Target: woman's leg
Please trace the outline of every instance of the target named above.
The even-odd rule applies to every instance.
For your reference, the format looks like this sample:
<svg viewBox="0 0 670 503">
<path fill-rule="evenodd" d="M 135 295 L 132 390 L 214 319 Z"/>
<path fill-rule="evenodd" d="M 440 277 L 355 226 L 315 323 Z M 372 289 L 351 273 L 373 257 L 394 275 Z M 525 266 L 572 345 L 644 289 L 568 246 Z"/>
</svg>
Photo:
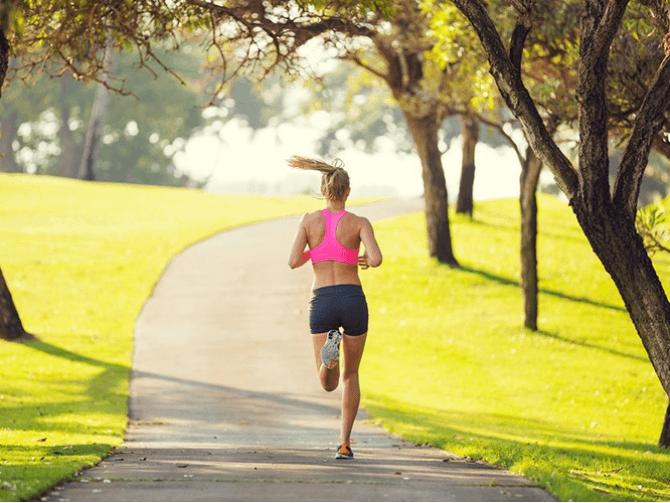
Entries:
<svg viewBox="0 0 670 503">
<path fill-rule="evenodd" d="M 342 428 L 340 438 L 340 442 L 344 445 L 350 445 L 351 439 L 350 439 L 354 421 L 356 417 L 360 402 L 359 368 L 362 357 L 367 335 L 367 333 L 359 336 L 355 336 L 343 335 L 343 370 L 342 375 L 344 388 L 342 402 Z"/>
<path fill-rule="evenodd" d="M 330 369 L 324 365 L 321 360 L 321 351 L 327 339 L 327 333 L 320 333 L 318 334 L 313 334 L 313 342 L 315 354 L 315 358 L 317 370 L 322 387 L 328 392 L 333 391 L 338 387 L 340 375 L 339 362 L 334 368 Z"/>
</svg>

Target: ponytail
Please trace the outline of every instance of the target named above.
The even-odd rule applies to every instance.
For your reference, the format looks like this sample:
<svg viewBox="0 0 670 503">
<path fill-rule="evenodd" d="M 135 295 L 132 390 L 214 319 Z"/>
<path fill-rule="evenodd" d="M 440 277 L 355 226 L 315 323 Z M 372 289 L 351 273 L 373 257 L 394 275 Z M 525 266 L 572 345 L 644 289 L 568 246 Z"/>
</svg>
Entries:
<svg viewBox="0 0 670 503">
<path fill-rule="evenodd" d="M 321 190 L 326 199 L 335 200 L 342 200 L 345 196 L 347 189 L 349 189 L 349 177 L 347 171 L 343 169 L 344 165 L 343 161 L 339 159 L 335 159 L 332 164 L 328 164 L 320 160 L 297 156 L 293 156 L 287 161 L 290 167 L 305 170 L 315 170 L 322 173 Z"/>
</svg>

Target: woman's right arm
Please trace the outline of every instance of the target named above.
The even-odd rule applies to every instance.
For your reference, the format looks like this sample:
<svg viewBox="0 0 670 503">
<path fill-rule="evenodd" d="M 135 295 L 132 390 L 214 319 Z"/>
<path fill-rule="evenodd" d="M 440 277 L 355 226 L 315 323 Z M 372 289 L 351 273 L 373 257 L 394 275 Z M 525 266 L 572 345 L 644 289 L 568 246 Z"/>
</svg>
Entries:
<svg viewBox="0 0 670 503">
<path fill-rule="evenodd" d="M 290 253 L 288 264 L 292 269 L 294 269 L 303 265 L 310 260 L 310 254 L 308 250 L 306 250 L 307 244 L 307 233 L 304 222 L 305 216 L 304 214 L 299 223 L 299 228 Z"/>
<path fill-rule="evenodd" d="M 378 267 L 382 262 L 382 254 L 378 244 L 374 235 L 374 231 L 372 226 L 368 219 L 362 217 L 362 222 L 360 236 L 365 248 L 365 253 L 359 257 L 359 265 L 362 269 L 366 269 L 369 267 Z"/>
</svg>

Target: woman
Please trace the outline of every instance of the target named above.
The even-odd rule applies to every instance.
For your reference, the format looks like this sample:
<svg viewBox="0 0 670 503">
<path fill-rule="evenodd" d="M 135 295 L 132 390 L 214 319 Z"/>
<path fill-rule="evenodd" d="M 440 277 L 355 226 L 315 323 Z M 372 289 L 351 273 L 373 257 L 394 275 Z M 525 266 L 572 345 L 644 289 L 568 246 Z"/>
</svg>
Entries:
<svg viewBox="0 0 670 503">
<path fill-rule="evenodd" d="M 306 214 L 301 218 L 298 231 L 289 258 L 289 267 L 294 268 L 302 266 L 311 259 L 314 273 L 313 294 L 310 304 L 310 328 L 313 338 L 316 364 L 321 384 L 326 391 L 332 391 L 337 388 L 340 376 L 339 357 L 339 345 L 343 342 L 343 361 L 342 378 L 344 387 L 342 403 L 342 426 L 336 459 L 354 459 L 351 447 L 351 432 L 360 403 L 359 369 L 368 330 L 368 309 L 358 273 L 359 266 L 363 269 L 380 266 L 382 255 L 370 223 L 367 219 L 345 211 L 345 204 L 350 193 L 349 178 L 341 160 L 337 160 L 331 165 L 318 160 L 294 156 L 288 162 L 291 167 L 307 170 L 316 170 L 322 173 L 321 190 L 326 202 L 326 209 Z M 359 257 L 359 248 L 362 241 L 366 251 Z"/>
</svg>

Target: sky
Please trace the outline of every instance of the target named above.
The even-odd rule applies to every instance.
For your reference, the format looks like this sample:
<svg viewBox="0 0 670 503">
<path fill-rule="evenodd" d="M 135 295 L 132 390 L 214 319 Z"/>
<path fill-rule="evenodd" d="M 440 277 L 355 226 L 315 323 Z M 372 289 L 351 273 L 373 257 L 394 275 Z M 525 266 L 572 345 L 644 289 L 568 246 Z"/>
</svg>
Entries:
<svg viewBox="0 0 670 503">
<path fill-rule="evenodd" d="M 320 175 L 315 172 L 301 172 L 287 167 L 286 160 L 293 155 L 316 157 L 316 142 L 327 125 L 328 119 L 319 113 L 298 122 L 289 122 L 261 130 L 254 135 L 252 130 L 236 118 L 225 122 L 217 133 L 211 132 L 191 138 L 186 145 L 185 150 L 175 158 L 175 166 L 197 180 L 209 177 L 205 190 L 215 193 L 246 192 L 257 192 L 269 194 L 287 194 L 319 191 Z M 353 147 L 340 152 L 339 156 L 345 163 L 352 184 L 352 197 L 384 196 L 409 198 L 422 196 L 423 190 L 420 161 L 416 154 L 397 154 L 388 140 L 381 142 L 379 152 L 370 155 Z M 476 150 L 475 200 L 516 197 L 519 193 L 519 181 L 520 167 L 515 153 L 509 148 L 494 149 L 481 142 Z M 450 201 L 455 201 L 458 192 L 461 159 L 460 137 L 452 142 L 442 158 Z"/>
</svg>

